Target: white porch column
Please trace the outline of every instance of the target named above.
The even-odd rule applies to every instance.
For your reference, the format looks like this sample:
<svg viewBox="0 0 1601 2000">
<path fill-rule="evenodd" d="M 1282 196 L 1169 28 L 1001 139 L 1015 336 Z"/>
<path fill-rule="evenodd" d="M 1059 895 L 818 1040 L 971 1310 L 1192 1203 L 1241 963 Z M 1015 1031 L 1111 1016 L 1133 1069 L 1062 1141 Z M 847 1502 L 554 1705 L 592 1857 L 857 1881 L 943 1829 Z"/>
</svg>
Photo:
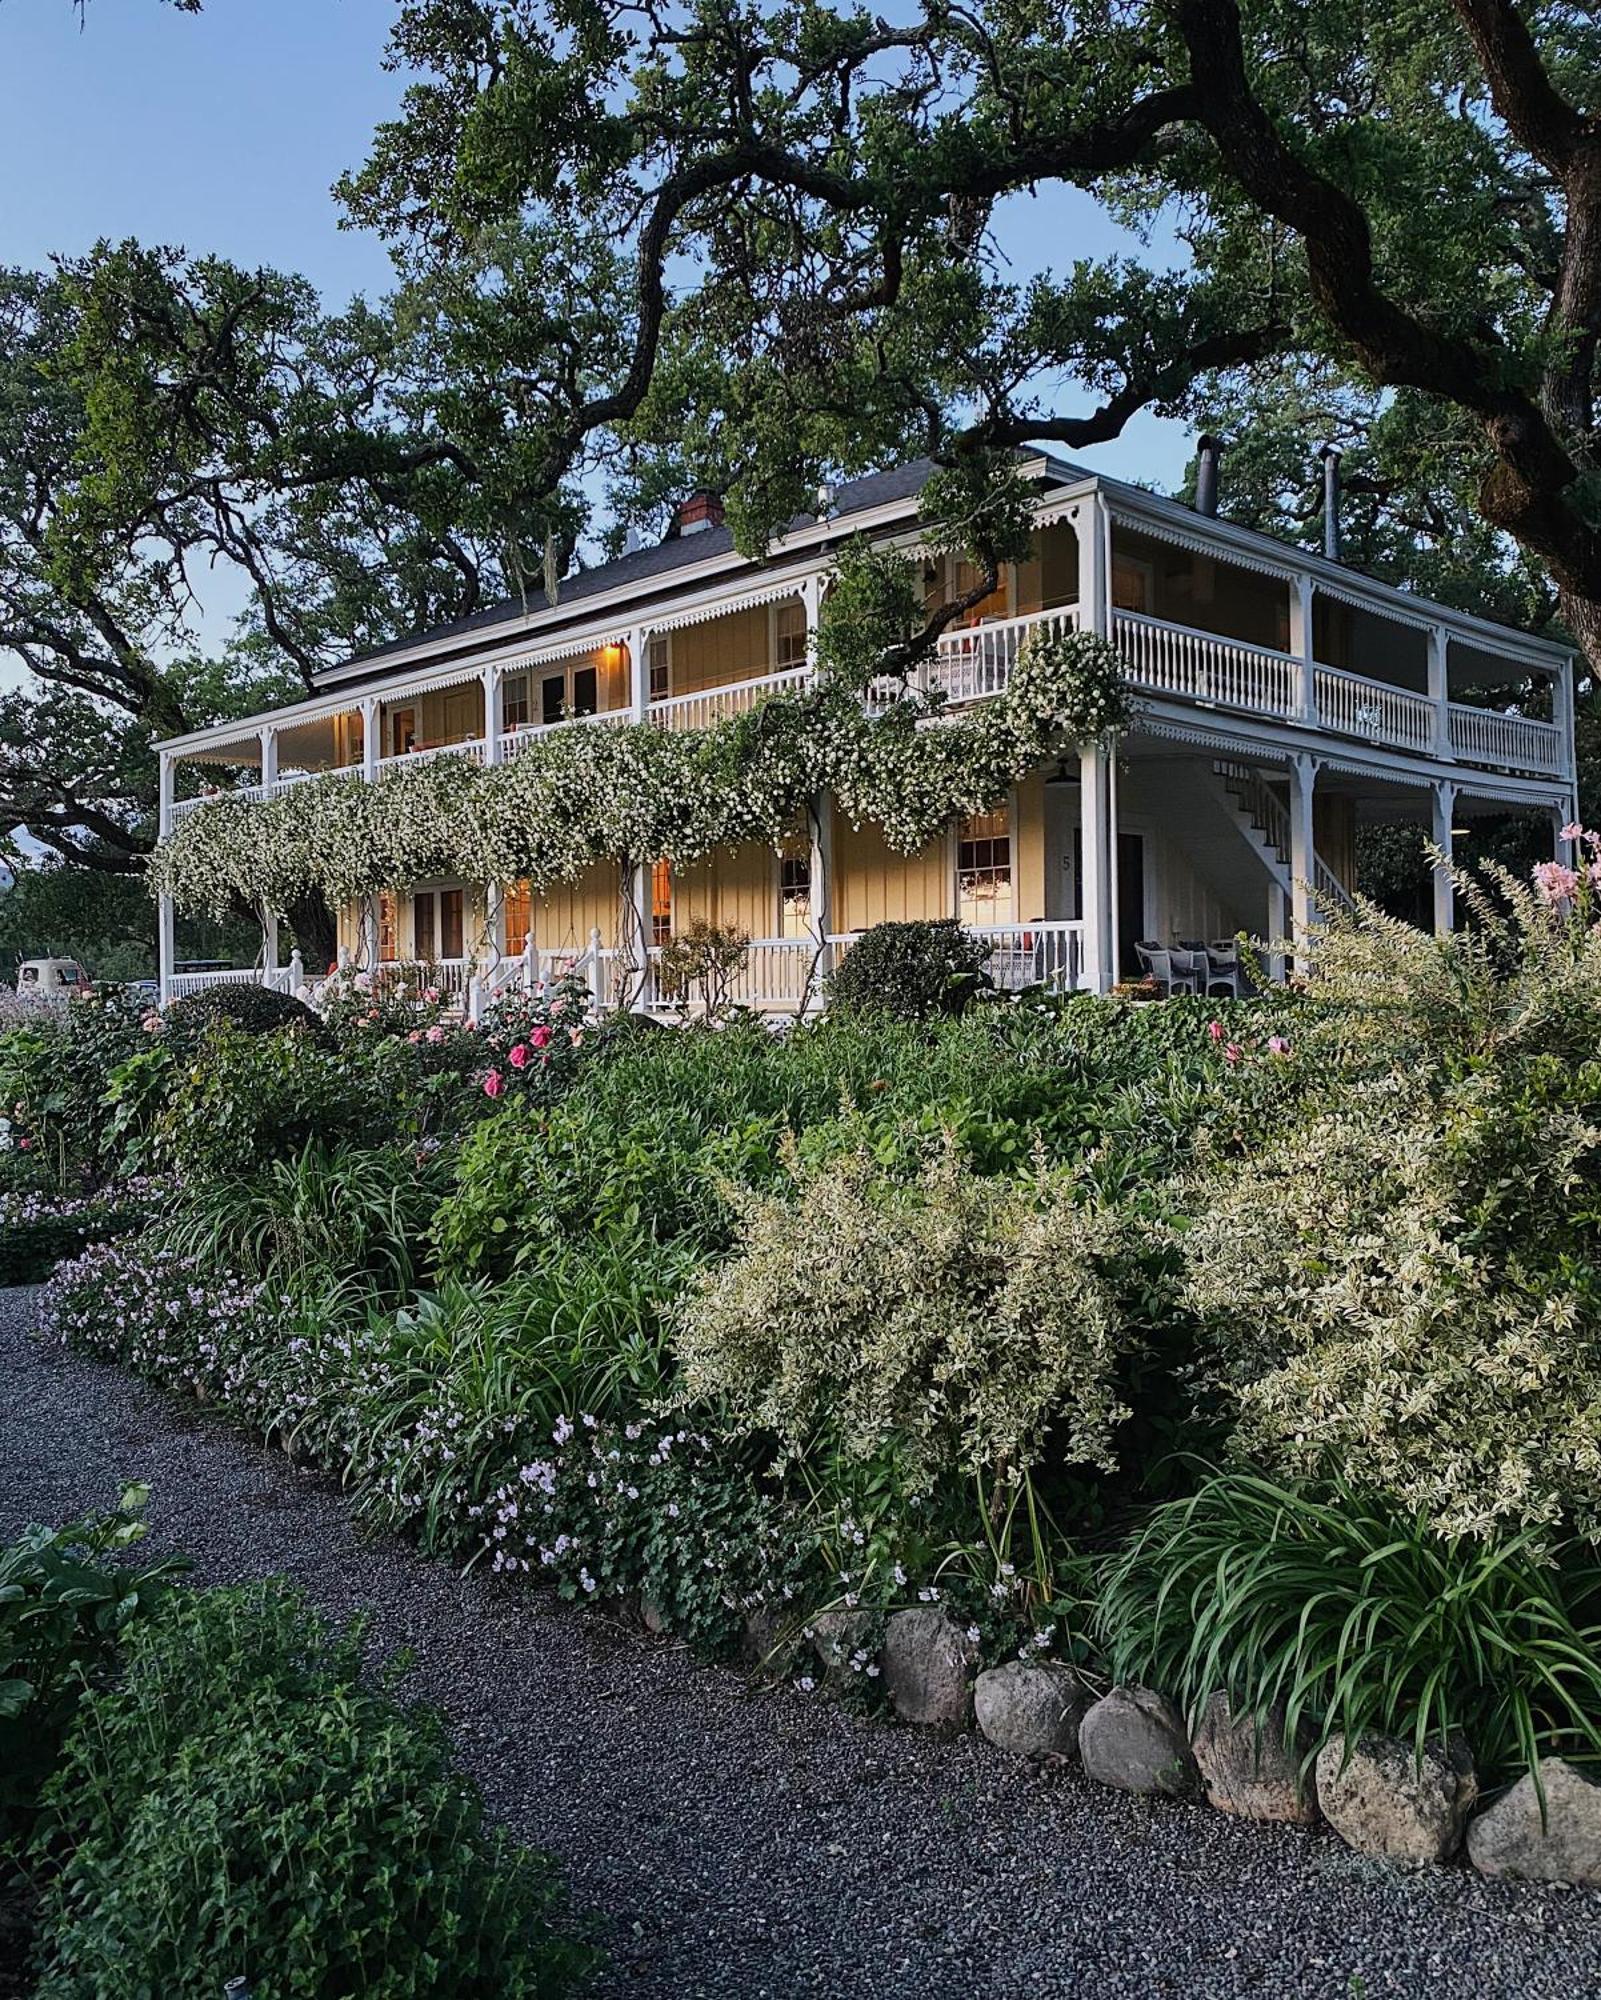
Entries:
<svg viewBox="0 0 1601 2000">
<path fill-rule="evenodd" d="M 157 950 L 158 964 L 158 1001 L 163 1008 L 172 997 L 172 984 L 175 961 L 175 906 L 171 896 L 163 893 L 158 900 Z"/>
<path fill-rule="evenodd" d="M 275 726 L 267 725 L 260 730 L 260 795 L 265 802 L 273 798 L 279 771 L 278 732 Z M 279 965 L 279 928 L 277 915 L 263 908 L 261 915 L 263 934 L 263 973 L 265 983 L 270 985 Z"/>
<path fill-rule="evenodd" d="M 1305 723 L 1315 724 L 1317 720 L 1314 639 L 1314 586 L 1310 575 L 1302 573 L 1296 577 L 1289 590 L 1289 649 L 1298 665 L 1297 718 Z"/>
<path fill-rule="evenodd" d="M 158 838 L 163 839 L 172 831 L 175 777 L 176 758 L 173 752 L 163 751 L 159 753 Z"/>
<path fill-rule="evenodd" d="M 628 641 L 631 664 L 631 685 L 633 719 L 637 722 L 646 721 L 650 699 L 649 650 L 651 635 L 649 627 L 639 626 L 630 632 Z"/>
<path fill-rule="evenodd" d="M 1450 934 L 1454 928 L 1454 888 L 1448 865 L 1454 858 L 1453 818 L 1459 788 L 1447 781 L 1438 781 L 1432 787 L 1432 821 L 1431 834 L 1434 845 L 1445 858 L 1446 865 L 1436 863 L 1433 869 L 1433 921 L 1435 934 L 1440 937 Z"/>
<path fill-rule="evenodd" d="M 263 800 L 271 799 L 278 777 L 279 768 L 278 749 L 278 733 L 276 727 L 269 725 L 260 730 L 260 789 Z"/>
<path fill-rule="evenodd" d="M 376 697 L 367 697 L 362 704 L 363 730 L 363 776 L 369 782 L 374 781 L 378 774 L 381 746 L 379 733 L 380 725 L 380 703 Z"/>
<path fill-rule="evenodd" d="M 1428 630 L 1427 668 L 1429 697 L 1435 705 L 1435 756 L 1448 761 L 1454 761 L 1450 729 L 1449 694 L 1449 635 L 1443 626 L 1431 625 Z"/>
<path fill-rule="evenodd" d="M 633 919 L 637 934 L 639 959 L 638 976 L 631 1004 L 634 1012 L 648 1012 L 649 989 L 651 984 L 650 953 L 652 938 L 652 868 L 648 862 L 633 867 L 627 889 L 633 908 Z"/>
<path fill-rule="evenodd" d="M 175 959 L 175 911 L 172 896 L 163 894 L 158 900 L 157 948 L 158 970 L 158 1001 L 163 1007 L 171 997 L 171 984 Z M 158 839 L 165 839 L 172 830 L 176 759 L 172 752 L 159 752 Z"/>
<path fill-rule="evenodd" d="M 1305 971 L 1307 963 L 1306 944 L 1317 922 L 1314 882 L 1316 861 L 1314 833 L 1314 795 L 1318 761 L 1312 756 L 1303 753 L 1292 755 L 1289 761 L 1289 827 L 1291 848 L 1290 859 L 1293 934 L 1297 969 Z"/>
<path fill-rule="evenodd" d="M 500 666 L 492 665 L 484 669 L 482 675 L 484 725 L 484 761 L 487 766 L 501 762 L 504 719 L 503 677 Z"/>
<path fill-rule="evenodd" d="M 1112 982 L 1112 878 L 1110 830 L 1110 753 L 1103 745 L 1094 744 L 1081 749 L 1081 831 L 1082 871 L 1081 896 L 1085 959 L 1083 982 L 1088 990 L 1104 994 Z"/>
<path fill-rule="evenodd" d="M 1552 676 L 1552 718 L 1558 729 L 1563 774 L 1572 780 L 1576 770 L 1574 731 L 1574 661 L 1570 658 Z"/>
<path fill-rule="evenodd" d="M 1081 628 L 1105 637 L 1111 634 L 1111 545 L 1112 525 L 1110 511 L 1097 490 L 1081 504 L 1074 518 L 1079 564 L 1079 609 Z"/>
<path fill-rule="evenodd" d="M 832 968 L 832 950 L 827 941 L 835 928 L 833 913 L 835 900 L 834 869 L 834 824 L 833 801 L 830 794 L 822 791 L 813 797 L 811 810 L 810 897 L 810 925 L 817 943 L 819 976 L 825 976 Z"/>
<path fill-rule="evenodd" d="M 1264 971 L 1269 978 L 1277 982 L 1284 978 L 1284 959 L 1282 953 L 1270 948 L 1287 936 L 1289 914 L 1285 892 L 1276 881 L 1270 880 L 1267 893 L 1267 919 L 1265 942 L 1270 947 L 1264 958 Z"/>
<path fill-rule="evenodd" d="M 820 613 L 823 589 L 823 576 L 817 572 L 802 579 L 800 591 L 805 620 L 808 665 L 815 665 L 816 639 L 820 621 Z"/>
</svg>

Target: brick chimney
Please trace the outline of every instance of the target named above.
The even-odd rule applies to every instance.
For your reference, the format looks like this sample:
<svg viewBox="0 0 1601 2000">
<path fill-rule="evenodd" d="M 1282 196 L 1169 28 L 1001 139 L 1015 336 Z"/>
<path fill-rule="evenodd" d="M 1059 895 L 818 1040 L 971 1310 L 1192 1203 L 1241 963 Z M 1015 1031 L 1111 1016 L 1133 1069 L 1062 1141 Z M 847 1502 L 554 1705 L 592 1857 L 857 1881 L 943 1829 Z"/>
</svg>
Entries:
<svg viewBox="0 0 1601 2000">
<path fill-rule="evenodd" d="M 678 506 L 676 517 L 676 530 L 681 537 L 723 525 L 724 509 L 720 496 L 701 488 Z"/>
</svg>

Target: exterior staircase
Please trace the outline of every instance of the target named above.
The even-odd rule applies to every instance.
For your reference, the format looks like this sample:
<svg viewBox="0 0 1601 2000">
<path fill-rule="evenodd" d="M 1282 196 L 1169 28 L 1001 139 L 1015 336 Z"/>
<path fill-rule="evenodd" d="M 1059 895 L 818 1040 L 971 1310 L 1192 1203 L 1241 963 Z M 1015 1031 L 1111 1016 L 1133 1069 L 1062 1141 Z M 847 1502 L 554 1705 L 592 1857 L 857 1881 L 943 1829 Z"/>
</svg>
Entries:
<svg viewBox="0 0 1601 2000">
<path fill-rule="evenodd" d="M 1214 795 L 1273 880 L 1288 898 L 1294 889 L 1290 861 L 1291 843 L 1288 808 L 1265 773 L 1255 767 L 1220 759 L 1212 765 L 1211 782 Z M 1318 904 L 1325 909 L 1352 909 L 1352 898 L 1342 882 L 1314 850 L 1312 887 Z"/>
</svg>

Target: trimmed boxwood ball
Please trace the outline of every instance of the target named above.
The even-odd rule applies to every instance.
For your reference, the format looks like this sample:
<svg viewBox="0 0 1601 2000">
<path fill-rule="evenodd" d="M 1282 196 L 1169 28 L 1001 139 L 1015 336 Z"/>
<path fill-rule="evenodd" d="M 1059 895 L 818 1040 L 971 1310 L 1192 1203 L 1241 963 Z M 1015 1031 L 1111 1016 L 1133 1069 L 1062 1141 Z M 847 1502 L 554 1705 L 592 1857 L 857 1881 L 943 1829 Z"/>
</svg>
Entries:
<svg viewBox="0 0 1601 2000">
<path fill-rule="evenodd" d="M 321 1024 L 315 1012 L 297 998 L 254 984 L 230 983 L 207 987 L 173 1001 L 167 1010 L 168 1022 L 176 1028 L 200 1030 L 224 1022 L 250 1033 L 268 1033 L 288 1027 L 304 1027 L 310 1032 L 320 1031 Z"/>
<path fill-rule="evenodd" d="M 838 1011 L 906 1019 L 961 1014 L 977 992 L 989 983 L 984 969 L 992 948 L 953 919 L 881 923 L 868 931 L 853 944 L 828 981 L 829 1004 Z"/>
</svg>

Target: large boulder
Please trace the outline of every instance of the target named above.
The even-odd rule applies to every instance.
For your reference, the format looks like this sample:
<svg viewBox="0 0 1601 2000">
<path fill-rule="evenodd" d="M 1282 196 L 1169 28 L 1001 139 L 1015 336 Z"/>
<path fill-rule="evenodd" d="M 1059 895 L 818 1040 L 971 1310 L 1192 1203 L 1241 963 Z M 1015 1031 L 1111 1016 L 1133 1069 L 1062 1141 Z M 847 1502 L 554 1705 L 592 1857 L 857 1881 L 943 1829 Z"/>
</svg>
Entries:
<svg viewBox="0 0 1601 2000">
<path fill-rule="evenodd" d="M 1192 1795 L 1197 1785 L 1197 1770 L 1182 1719 L 1171 1702 L 1148 1688 L 1116 1687 L 1088 1708 L 1079 1727 L 1079 1747 L 1086 1775 L 1101 1783 L 1135 1793 L 1182 1797 Z"/>
<path fill-rule="evenodd" d="M 974 1708 L 978 1728 L 989 1741 L 1015 1754 L 1032 1757 L 1077 1757 L 1079 1724 L 1095 1697 L 1069 1667 L 1040 1660 L 1016 1660 L 980 1673 L 974 1689 Z"/>
<path fill-rule="evenodd" d="M 1525 1773 L 1493 1806 L 1470 1823 L 1467 1838 L 1469 1858 L 1482 1874 L 1534 1881 L 1554 1881 L 1580 1886 L 1601 1887 L 1601 1787 L 1559 1757 L 1542 1758 L 1538 1770 L 1545 1797 L 1544 1822 L 1533 1776 Z"/>
<path fill-rule="evenodd" d="M 804 1635 L 813 1645 L 826 1680 L 837 1685 L 847 1684 L 856 1676 L 853 1661 L 860 1661 L 870 1654 L 874 1624 L 870 1614 L 862 1609 L 838 1607 L 816 1614 L 808 1623 Z"/>
<path fill-rule="evenodd" d="M 763 1603 L 750 1608 L 745 1615 L 742 1649 L 742 1658 L 759 1675 L 776 1679 L 783 1678 L 795 1671 L 801 1654 L 802 1640 L 793 1616 L 786 1616 L 774 1605 Z"/>
<path fill-rule="evenodd" d="M 1346 1843 L 1360 1853 L 1414 1866 L 1447 1861 L 1457 1850 L 1478 1789 L 1470 1752 L 1459 1736 L 1444 1745 L 1429 1743 L 1419 1761 L 1412 1742 L 1366 1733 L 1347 1751 L 1346 1737 L 1332 1736 L 1319 1755 L 1316 1768 L 1318 1802 L 1327 1821 Z"/>
<path fill-rule="evenodd" d="M 1308 1824 L 1318 1818 L 1314 1775 L 1309 1767 L 1302 1775 L 1302 1765 L 1311 1748 L 1311 1732 L 1304 1723 L 1287 1746 L 1283 1703 L 1274 1704 L 1259 1724 L 1249 1715 L 1235 1717 L 1225 1692 L 1213 1693 L 1204 1705 L 1192 1736 L 1192 1747 L 1209 1802 L 1220 1809 L 1246 1818 Z"/>
<path fill-rule="evenodd" d="M 885 1622 L 884 1677 L 891 1705 L 901 1720 L 930 1728 L 958 1730 L 970 1727 L 973 1717 L 972 1679 L 979 1657 L 977 1643 L 941 1610 L 931 1607 L 896 1612 Z"/>
</svg>

